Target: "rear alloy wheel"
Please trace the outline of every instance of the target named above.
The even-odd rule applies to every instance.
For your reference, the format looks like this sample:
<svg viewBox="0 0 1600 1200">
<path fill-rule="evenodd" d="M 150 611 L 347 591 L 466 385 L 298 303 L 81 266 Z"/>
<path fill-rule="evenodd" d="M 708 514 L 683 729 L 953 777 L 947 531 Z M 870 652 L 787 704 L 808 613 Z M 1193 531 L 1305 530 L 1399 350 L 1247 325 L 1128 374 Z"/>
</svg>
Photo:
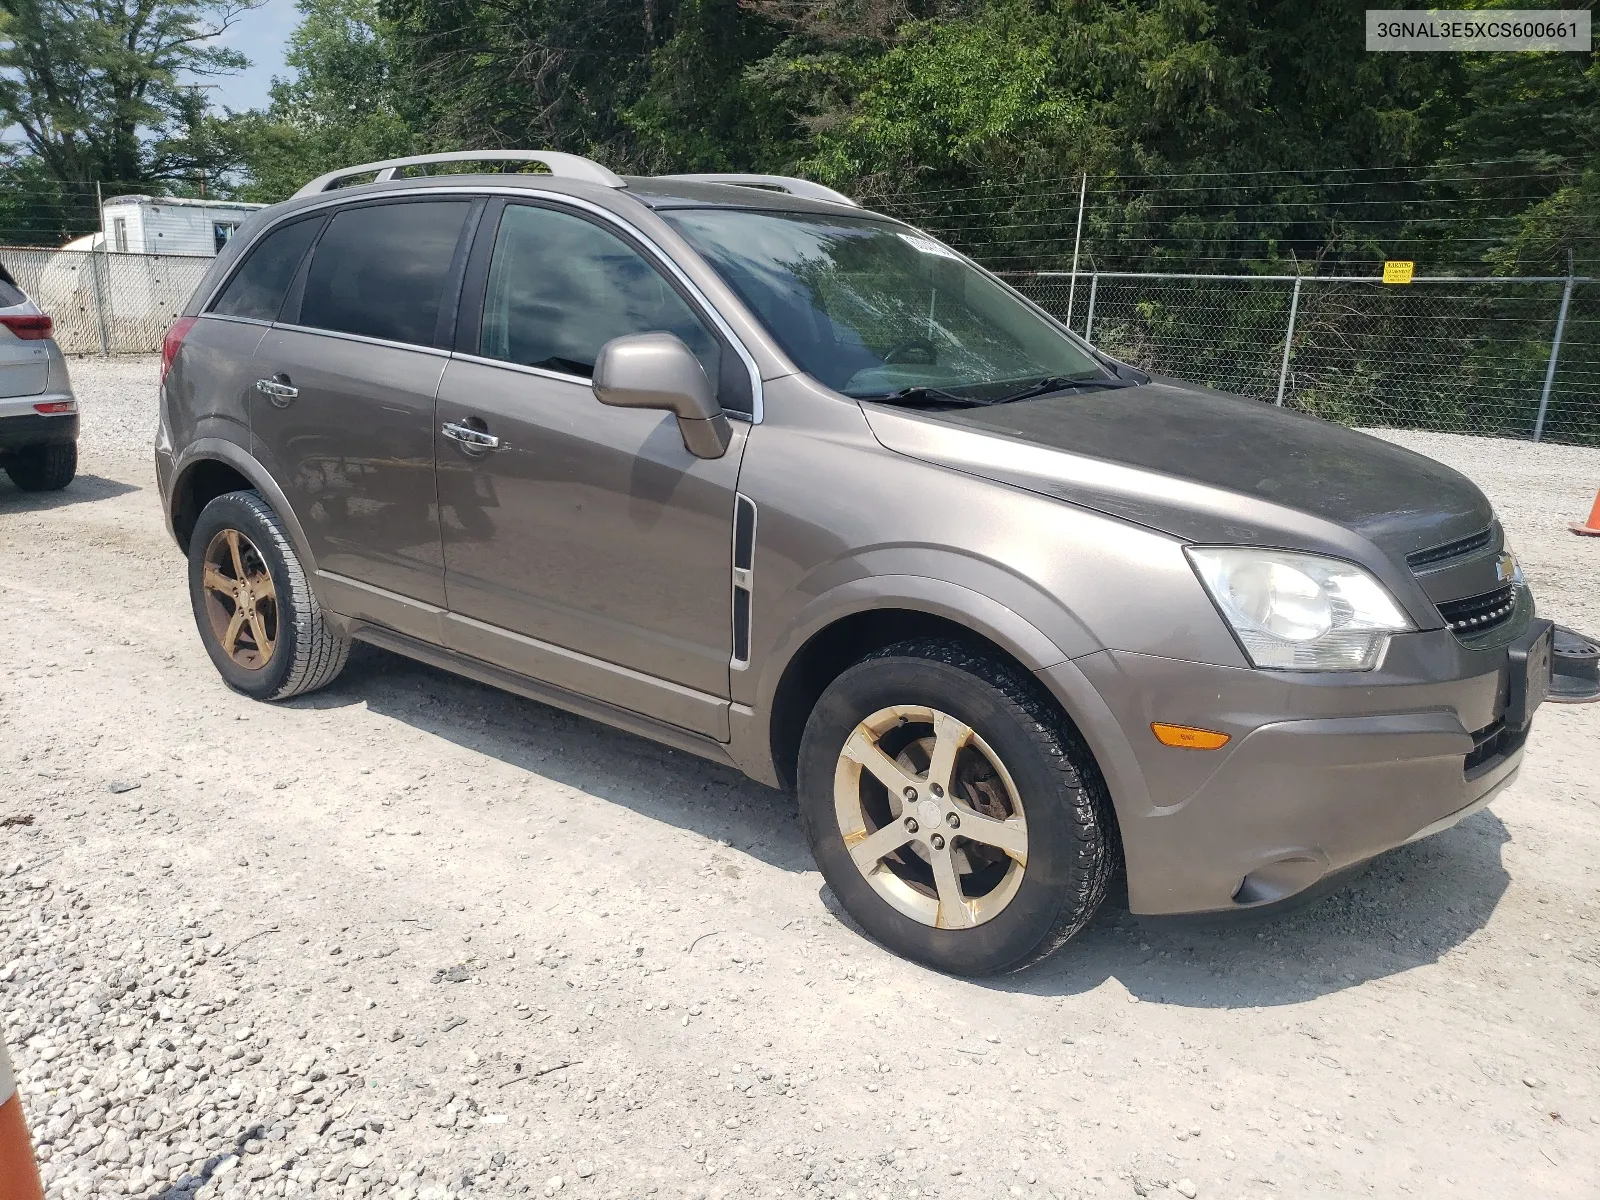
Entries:
<svg viewBox="0 0 1600 1200">
<path fill-rule="evenodd" d="M 202 582 L 205 608 L 212 634 L 231 661 L 243 670 L 258 671 L 270 664 L 278 638 L 279 615 L 275 587 L 263 556 L 253 543 L 237 529 L 225 528 L 215 534 L 205 552 Z"/>
<path fill-rule="evenodd" d="M 1006 664 L 957 643 L 928 640 L 890 646 L 846 670 L 823 692 L 807 723 L 799 760 L 799 806 L 819 868 L 844 909 L 874 938 L 901 955 L 958 975 L 985 975 L 1017 970 L 1048 955 L 1086 925 L 1102 902 L 1118 858 L 1109 796 L 1090 753 L 1068 721 Z"/>
<path fill-rule="evenodd" d="M 349 641 L 325 619 L 281 519 L 256 491 L 237 491 L 214 498 L 203 510 L 190 537 L 190 595 L 197 626 L 211 660 L 230 686 L 257 699 L 280 700 L 325 686 L 340 674 L 348 655 Z"/>
<path fill-rule="evenodd" d="M 28 447 L 17 451 L 6 460 L 5 471 L 19 489 L 32 492 L 62 490 L 75 478 L 77 466 L 77 443 L 58 443 Z"/>
</svg>

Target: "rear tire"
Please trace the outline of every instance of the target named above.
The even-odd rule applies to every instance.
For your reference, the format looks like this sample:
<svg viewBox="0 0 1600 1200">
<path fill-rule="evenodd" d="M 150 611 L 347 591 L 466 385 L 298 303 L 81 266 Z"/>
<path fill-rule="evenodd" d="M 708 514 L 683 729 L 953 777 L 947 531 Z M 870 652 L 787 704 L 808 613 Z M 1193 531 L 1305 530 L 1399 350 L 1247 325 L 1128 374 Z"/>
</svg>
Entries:
<svg viewBox="0 0 1600 1200">
<path fill-rule="evenodd" d="M 896 953 L 953 975 L 980 976 L 1019 970 L 1051 954 L 1089 923 L 1104 898 L 1120 858 L 1109 796 L 1091 753 L 1070 723 L 1012 668 L 980 652 L 946 640 L 917 640 L 885 648 L 845 671 L 823 692 L 808 721 L 799 755 L 798 788 L 802 820 L 820 869 L 836 898 L 869 935 Z"/>
<path fill-rule="evenodd" d="M 210 500 L 197 520 L 189 542 L 191 604 L 202 640 L 218 672 L 231 687 L 258 700 L 281 700 L 325 687 L 339 675 L 347 660 L 350 642 L 328 622 L 311 588 L 281 519 L 256 491 L 242 489 Z"/>
<path fill-rule="evenodd" d="M 16 452 L 6 460 L 5 471 L 19 489 L 31 492 L 53 491 L 65 488 L 75 477 L 77 466 L 77 445 L 73 442 L 27 447 Z"/>
</svg>

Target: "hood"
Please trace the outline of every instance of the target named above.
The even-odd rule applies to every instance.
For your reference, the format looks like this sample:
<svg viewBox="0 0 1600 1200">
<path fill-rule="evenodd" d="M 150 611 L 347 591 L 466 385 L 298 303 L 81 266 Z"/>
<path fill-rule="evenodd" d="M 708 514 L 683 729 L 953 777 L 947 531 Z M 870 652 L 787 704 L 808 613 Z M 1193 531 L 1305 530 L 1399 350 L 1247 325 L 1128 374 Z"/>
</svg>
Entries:
<svg viewBox="0 0 1600 1200">
<path fill-rule="evenodd" d="M 1256 544 L 1325 552 L 1360 561 L 1371 559 L 1370 545 L 1399 567 L 1408 554 L 1472 536 L 1492 526 L 1492 507 L 1468 478 L 1436 461 L 1362 433 L 1264 403 L 1167 380 L 1134 387 L 1050 396 L 988 407 L 929 412 L 869 403 L 862 405 L 875 436 L 891 450 L 1063 499 L 1194 542 Z"/>
</svg>

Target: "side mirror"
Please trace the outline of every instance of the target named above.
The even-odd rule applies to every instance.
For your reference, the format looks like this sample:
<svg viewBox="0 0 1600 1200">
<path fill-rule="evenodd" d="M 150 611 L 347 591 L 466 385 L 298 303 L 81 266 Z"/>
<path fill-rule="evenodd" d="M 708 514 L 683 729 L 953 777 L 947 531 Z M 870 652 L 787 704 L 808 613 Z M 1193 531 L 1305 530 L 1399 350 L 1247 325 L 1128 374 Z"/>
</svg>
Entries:
<svg viewBox="0 0 1600 1200">
<path fill-rule="evenodd" d="M 598 401 L 608 406 L 673 411 L 686 449 L 699 458 L 713 459 L 722 457 L 732 439 L 731 427 L 713 393 L 705 371 L 684 342 L 670 333 L 655 332 L 619 337 L 602 346 L 592 373 L 592 390 Z"/>
</svg>

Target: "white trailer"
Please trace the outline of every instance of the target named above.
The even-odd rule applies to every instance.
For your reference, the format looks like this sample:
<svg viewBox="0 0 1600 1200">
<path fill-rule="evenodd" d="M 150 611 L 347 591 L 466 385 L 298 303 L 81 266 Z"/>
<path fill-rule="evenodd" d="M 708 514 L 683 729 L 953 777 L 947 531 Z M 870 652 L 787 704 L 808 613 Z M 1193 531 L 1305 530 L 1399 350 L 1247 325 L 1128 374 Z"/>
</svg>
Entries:
<svg viewBox="0 0 1600 1200">
<path fill-rule="evenodd" d="M 114 253 L 215 256 L 247 217 L 265 205 L 239 202 L 131 195 L 105 200 L 102 215 L 102 236 L 94 243 Z"/>
</svg>

